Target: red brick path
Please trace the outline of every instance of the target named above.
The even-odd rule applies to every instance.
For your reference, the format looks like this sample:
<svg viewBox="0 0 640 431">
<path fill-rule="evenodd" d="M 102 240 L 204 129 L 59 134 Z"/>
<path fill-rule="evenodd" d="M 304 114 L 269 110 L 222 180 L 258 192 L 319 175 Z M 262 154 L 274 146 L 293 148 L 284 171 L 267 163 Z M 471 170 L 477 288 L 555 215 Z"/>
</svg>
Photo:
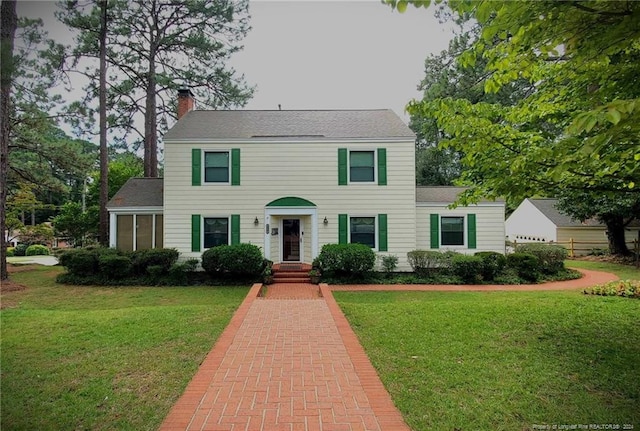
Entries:
<svg viewBox="0 0 640 431">
<path fill-rule="evenodd" d="M 290 284 L 286 289 L 276 285 L 268 286 L 266 298 L 255 299 L 260 291 L 260 284 L 254 286 L 184 392 L 160 427 L 161 431 L 194 430 L 306 430 L 340 431 L 373 430 L 409 431 L 400 414 L 396 409 L 326 285 L 321 287 L 325 300 L 318 297 L 318 286 L 307 285 L 299 286 L 297 291 L 306 298 L 313 291 L 316 299 L 267 299 L 274 296 L 294 297 Z"/>
</svg>

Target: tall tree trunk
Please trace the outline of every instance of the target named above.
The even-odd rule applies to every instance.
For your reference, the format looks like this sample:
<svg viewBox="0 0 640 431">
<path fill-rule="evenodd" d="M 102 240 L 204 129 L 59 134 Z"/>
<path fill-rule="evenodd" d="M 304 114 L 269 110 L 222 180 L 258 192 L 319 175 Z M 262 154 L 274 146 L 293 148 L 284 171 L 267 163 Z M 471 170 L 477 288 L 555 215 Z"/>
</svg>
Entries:
<svg viewBox="0 0 640 431">
<path fill-rule="evenodd" d="M 602 221 L 606 224 L 607 230 L 607 235 L 610 253 L 613 255 L 628 256 L 631 254 L 626 244 L 625 237 L 625 227 L 624 218 L 621 216 L 613 216 L 604 217 Z"/>
<path fill-rule="evenodd" d="M 109 246 L 109 224 L 107 208 L 108 194 L 108 159 L 107 136 L 106 79 L 107 66 L 106 59 L 107 16 L 107 0 L 100 0 L 100 12 L 101 20 L 99 40 L 100 45 L 99 62 L 99 123 L 100 145 L 100 183 L 99 206 L 99 243 L 104 246 Z"/>
<path fill-rule="evenodd" d="M 145 121 L 145 141 L 144 146 L 145 150 L 144 163 L 145 177 L 158 177 L 157 142 L 156 96 L 156 67 L 155 63 L 157 52 L 156 46 L 158 10 L 157 9 L 157 2 L 153 0 L 151 6 L 151 19 L 153 23 L 149 31 L 149 38 L 150 42 L 148 62 L 148 78 L 146 92 Z"/>
<path fill-rule="evenodd" d="M 13 56 L 15 33 L 17 27 L 16 0 L 1 0 L 0 5 L 0 280 L 6 280 L 8 276 L 6 256 L 7 243 L 6 239 L 6 209 L 9 147 L 10 131 L 10 97 L 13 73 Z"/>
</svg>

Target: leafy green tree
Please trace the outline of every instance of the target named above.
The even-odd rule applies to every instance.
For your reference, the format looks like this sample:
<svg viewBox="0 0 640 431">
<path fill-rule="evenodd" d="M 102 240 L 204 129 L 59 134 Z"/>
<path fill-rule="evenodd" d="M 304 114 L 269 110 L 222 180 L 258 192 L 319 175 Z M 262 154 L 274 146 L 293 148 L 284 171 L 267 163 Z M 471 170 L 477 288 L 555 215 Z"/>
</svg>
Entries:
<svg viewBox="0 0 640 431">
<path fill-rule="evenodd" d="M 461 65 L 475 65 L 479 51 L 486 60 L 484 90 L 493 93 L 518 80 L 527 80 L 535 89 L 512 106 L 486 102 L 478 102 L 452 97 L 413 103 L 408 110 L 436 118 L 437 124 L 450 137 L 442 144 L 462 154 L 462 181 L 471 187 L 460 199 L 461 203 L 474 202 L 481 197 L 506 197 L 511 204 L 531 195 L 561 196 L 584 192 L 596 200 L 603 192 L 615 196 L 638 195 L 640 180 L 640 89 L 636 82 L 640 72 L 640 2 L 580 1 L 517 2 L 483 1 L 449 3 L 458 14 L 471 14 L 482 27 L 480 38 L 457 58 Z M 620 238 L 620 223 L 606 224 L 611 237 Z M 388 1 L 403 10 L 409 2 L 419 6 L 429 6 L 429 1 L 402 2 Z"/>
<path fill-rule="evenodd" d="M 223 0 L 219 1 L 195 0 L 162 1 L 158 0 L 108 0 L 107 60 L 110 72 L 107 105 L 111 107 L 110 126 L 122 129 L 126 134 L 135 133 L 144 144 L 145 177 L 158 177 L 158 135 L 166 130 L 170 121 L 175 118 L 176 105 L 174 96 L 181 85 L 188 85 L 195 93 L 200 103 L 211 108 L 243 106 L 251 96 L 253 91 L 227 62 L 232 54 L 241 49 L 240 41 L 248 31 L 248 2 L 244 0 Z M 70 27 L 80 31 L 74 53 L 76 58 L 98 56 L 97 36 L 95 30 L 98 26 L 99 14 L 96 7 L 84 7 L 76 1 L 60 2 L 61 10 L 57 17 Z M 95 97 L 98 80 L 94 71 L 89 70 L 85 73 L 91 78 L 87 94 L 91 98 Z M 144 130 L 138 130 L 135 121 L 138 116 L 144 117 Z"/>
<path fill-rule="evenodd" d="M 128 152 L 113 154 L 110 160 L 108 174 L 109 176 L 108 199 L 111 199 L 120 188 L 132 177 L 142 177 L 144 174 L 143 160 L 133 153 Z M 98 205 L 99 195 L 100 173 L 96 172 L 92 176 L 92 180 L 88 188 L 87 197 L 87 206 Z"/>
<path fill-rule="evenodd" d="M 99 210 L 97 206 L 90 207 L 87 211 L 83 211 L 81 204 L 76 202 L 68 202 L 63 205 L 59 214 L 52 221 L 54 232 L 57 236 L 71 240 L 75 246 L 83 246 L 88 238 L 94 237 L 97 232 L 99 214 Z"/>
</svg>

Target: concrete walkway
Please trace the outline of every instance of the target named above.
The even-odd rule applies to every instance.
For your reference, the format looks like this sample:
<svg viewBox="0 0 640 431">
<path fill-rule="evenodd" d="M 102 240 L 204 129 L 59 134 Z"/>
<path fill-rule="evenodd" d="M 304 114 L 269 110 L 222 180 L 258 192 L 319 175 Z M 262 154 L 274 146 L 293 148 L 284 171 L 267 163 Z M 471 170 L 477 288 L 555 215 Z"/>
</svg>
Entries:
<svg viewBox="0 0 640 431">
<path fill-rule="evenodd" d="M 331 290 L 464 290 L 468 291 L 507 290 L 514 291 L 576 289 L 617 279 L 614 275 L 597 271 L 579 270 L 585 274 L 584 278 L 564 282 L 522 286 L 430 286 L 398 285 L 343 286 L 279 284 L 269 286 L 265 298 L 258 297 L 263 291 L 261 283 L 254 285 L 190 383 L 161 426 L 160 431 L 223 430 L 267 431 L 288 430 L 354 431 L 358 430 L 395 431 L 409 431 L 352 330 L 333 297 Z"/>
</svg>

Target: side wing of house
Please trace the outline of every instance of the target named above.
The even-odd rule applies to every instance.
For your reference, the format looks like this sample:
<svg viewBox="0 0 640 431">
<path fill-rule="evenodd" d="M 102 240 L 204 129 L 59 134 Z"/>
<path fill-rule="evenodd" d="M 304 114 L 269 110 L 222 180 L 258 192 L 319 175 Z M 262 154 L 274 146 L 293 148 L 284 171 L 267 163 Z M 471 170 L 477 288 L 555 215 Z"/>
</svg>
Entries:
<svg viewBox="0 0 640 431">
<path fill-rule="evenodd" d="M 504 221 L 505 207 L 504 202 L 482 202 L 478 204 L 464 207 L 460 205 L 454 209 L 448 208 L 462 188 L 450 188 L 426 187 L 418 189 L 416 208 L 417 249 L 453 251 L 469 254 L 481 251 L 493 251 L 505 254 L 505 226 Z"/>
<path fill-rule="evenodd" d="M 525 199 L 507 219 L 505 225 L 506 235 L 510 241 L 523 242 L 553 242 L 558 241 L 557 232 L 557 226 L 528 199 Z"/>
</svg>

